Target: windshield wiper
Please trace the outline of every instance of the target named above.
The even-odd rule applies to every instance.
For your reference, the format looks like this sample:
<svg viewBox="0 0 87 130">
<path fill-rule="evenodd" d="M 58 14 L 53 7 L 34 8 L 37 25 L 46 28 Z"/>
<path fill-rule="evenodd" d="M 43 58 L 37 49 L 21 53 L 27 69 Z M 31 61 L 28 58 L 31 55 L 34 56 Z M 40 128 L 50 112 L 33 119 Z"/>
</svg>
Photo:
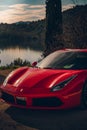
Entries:
<svg viewBox="0 0 87 130">
<path fill-rule="evenodd" d="M 45 67 L 42 69 L 54 69 L 56 68 L 49 67 Z"/>
</svg>

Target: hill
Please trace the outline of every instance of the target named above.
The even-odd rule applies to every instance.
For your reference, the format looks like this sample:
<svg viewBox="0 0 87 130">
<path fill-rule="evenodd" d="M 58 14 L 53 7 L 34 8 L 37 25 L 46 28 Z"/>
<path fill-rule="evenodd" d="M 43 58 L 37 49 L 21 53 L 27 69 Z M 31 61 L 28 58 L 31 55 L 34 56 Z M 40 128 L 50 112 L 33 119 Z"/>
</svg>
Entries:
<svg viewBox="0 0 87 130">
<path fill-rule="evenodd" d="M 63 13 L 63 30 L 64 30 L 63 34 L 64 42 L 66 47 L 75 48 L 87 48 L 87 5 L 83 6 L 77 6 L 72 8 L 74 9 L 70 9 L 64 12 Z"/>
<path fill-rule="evenodd" d="M 20 46 L 25 47 L 29 46 L 33 48 L 42 49 L 44 48 L 45 34 L 45 24 L 46 26 L 45 20 L 41 20 L 37 21 L 29 22 L 30 21 L 25 22 L 21 21 L 16 23 L 11 24 L 1 23 L 0 26 L 0 47 L 13 46 L 13 45 L 15 46 L 19 45 Z M 87 5 L 83 6 L 79 6 L 73 7 L 73 8 L 63 12 L 63 31 L 64 29 L 63 35 L 63 39 L 65 47 L 75 48 L 86 48 L 87 46 Z"/>
<path fill-rule="evenodd" d="M 3 23 L 0 24 L 0 47 L 16 46 L 19 45 L 21 47 L 25 47 L 30 46 L 32 48 L 37 48 L 37 50 L 39 45 L 39 49 L 42 49 L 43 47 L 45 36 L 45 24 L 44 20 L 40 20 L 42 21 L 30 22 L 19 22 L 11 24 Z"/>
</svg>

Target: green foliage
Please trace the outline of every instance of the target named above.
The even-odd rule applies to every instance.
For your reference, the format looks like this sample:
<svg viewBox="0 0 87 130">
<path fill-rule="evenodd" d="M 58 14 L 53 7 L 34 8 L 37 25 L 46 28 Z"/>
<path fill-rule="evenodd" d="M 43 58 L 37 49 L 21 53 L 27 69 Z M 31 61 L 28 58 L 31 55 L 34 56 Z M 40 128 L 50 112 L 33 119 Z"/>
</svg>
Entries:
<svg viewBox="0 0 87 130">
<path fill-rule="evenodd" d="M 11 61 L 11 64 L 7 64 L 6 66 L 1 66 L 0 69 L 4 70 L 5 69 L 13 69 L 24 66 L 31 66 L 31 63 L 28 61 L 27 60 L 23 61 L 22 59 L 18 58 L 19 59 L 15 59 L 12 63 Z"/>
<path fill-rule="evenodd" d="M 7 24 L 1 23 L 0 26 L 0 47 L 13 46 L 17 46 L 17 45 L 25 47 L 30 47 L 36 49 L 43 49 L 44 45 L 45 29 L 45 25 L 43 24 L 45 24 L 44 20 L 38 20 L 40 21 L 32 22 L 22 22 L 11 24 Z"/>
<path fill-rule="evenodd" d="M 87 48 L 87 5 L 83 6 L 77 6 L 72 9 L 68 9 L 70 10 L 64 12 L 63 15 L 63 22 L 64 20 L 63 25 L 63 29 L 64 31 L 63 36 L 65 47 L 72 48 Z"/>
<path fill-rule="evenodd" d="M 10 65 L 11 66 L 30 66 L 30 62 L 26 60 L 24 62 L 22 59 L 18 58 L 19 59 L 15 59 Z"/>
</svg>

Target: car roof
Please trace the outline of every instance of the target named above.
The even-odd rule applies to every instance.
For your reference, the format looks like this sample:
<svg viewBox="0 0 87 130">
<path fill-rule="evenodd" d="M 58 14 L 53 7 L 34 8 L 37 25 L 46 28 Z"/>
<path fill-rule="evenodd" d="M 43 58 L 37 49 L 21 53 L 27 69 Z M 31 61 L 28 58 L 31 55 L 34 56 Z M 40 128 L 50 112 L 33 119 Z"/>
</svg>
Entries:
<svg viewBox="0 0 87 130">
<path fill-rule="evenodd" d="M 72 52 L 70 51 L 79 52 L 87 52 L 87 49 L 68 49 L 66 48 L 61 50 L 65 51 L 69 52 L 67 51 Z"/>
</svg>

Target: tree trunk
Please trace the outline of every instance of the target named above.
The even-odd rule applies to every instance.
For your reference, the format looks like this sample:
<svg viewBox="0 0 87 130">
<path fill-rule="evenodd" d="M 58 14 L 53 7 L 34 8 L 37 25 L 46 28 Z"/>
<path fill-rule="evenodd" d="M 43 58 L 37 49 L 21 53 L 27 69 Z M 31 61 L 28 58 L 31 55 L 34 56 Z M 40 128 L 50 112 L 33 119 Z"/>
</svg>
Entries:
<svg viewBox="0 0 87 130">
<path fill-rule="evenodd" d="M 62 17 L 61 0 L 46 0 L 46 35 L 45 42 L 46 48 L 45 55 L 47 55 L 53 51 L 58 49 L 59 48 L 63 47 L 62 38 L 63 29 L 62 28 Z"/>
</svg>

